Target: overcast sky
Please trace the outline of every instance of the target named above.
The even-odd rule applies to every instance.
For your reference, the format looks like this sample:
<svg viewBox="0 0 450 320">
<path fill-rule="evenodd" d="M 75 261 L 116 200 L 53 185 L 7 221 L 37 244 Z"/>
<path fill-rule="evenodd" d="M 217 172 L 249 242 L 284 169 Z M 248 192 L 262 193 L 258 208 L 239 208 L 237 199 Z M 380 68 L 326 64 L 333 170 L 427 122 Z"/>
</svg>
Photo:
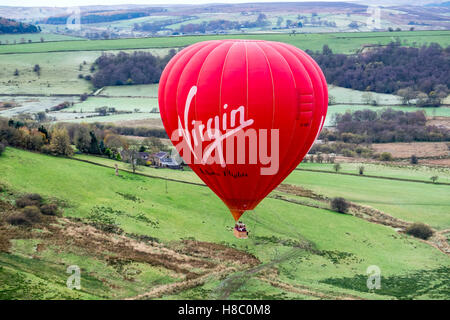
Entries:
<svg viewBox="0 0 450 320">
<path fill-rule="evenodd" d="M 84 6 L 89 5 L 106 5 L 129 4 L 194 4 L 217 3 L 237 3 L 260 2 L 276 2 L 276 0 L 165 0 L 167 1 L 161 0 L 19 0 L 21 1 L 13 0 L 0 0 L 0 6 L 24 6 L 41 7 L 45 6 L 52 7 Z M 281 2 L 309 2 L 311 1 L 293 0 L 284 0 Z M 324 1 L 328 2 L 333 1 L 340 1 L 338 0 L 317 0 L 320 1 Z M 346 2 L 352 2 L 356 0 L 343 0 Z"/>
</svg>

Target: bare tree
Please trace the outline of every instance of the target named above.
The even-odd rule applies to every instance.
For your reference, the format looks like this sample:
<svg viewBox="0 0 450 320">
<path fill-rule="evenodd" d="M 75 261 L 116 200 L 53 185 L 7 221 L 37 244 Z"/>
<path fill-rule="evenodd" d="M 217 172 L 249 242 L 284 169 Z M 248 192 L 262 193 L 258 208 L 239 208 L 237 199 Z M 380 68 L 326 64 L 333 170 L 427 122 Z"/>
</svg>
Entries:
<svg viewBox="0 0 450 320">
<path fill-rule="evenodd" d="M 339 163 L 335 163 L 333 167 L 336 173 L 341 169 L 341 165 Z"/>
<path fill-rule="evenodd" d="M 125 161 L 128 162 L 129 165 L 133 172 L 133 173 L 137 173 L 135 172 L 138 171 L 141 164 L 139 153 L 136 149 L 132 148 L 127 150 L 126 150 L 123 152 Z"/>
<path fill-rule="evenodd" d="M 361 165 L 362 166 L 359 166 L 358 170 L 359 168 L 359 174 L 362 175 L 364 174 L 365 167 Z"/>
</svg>

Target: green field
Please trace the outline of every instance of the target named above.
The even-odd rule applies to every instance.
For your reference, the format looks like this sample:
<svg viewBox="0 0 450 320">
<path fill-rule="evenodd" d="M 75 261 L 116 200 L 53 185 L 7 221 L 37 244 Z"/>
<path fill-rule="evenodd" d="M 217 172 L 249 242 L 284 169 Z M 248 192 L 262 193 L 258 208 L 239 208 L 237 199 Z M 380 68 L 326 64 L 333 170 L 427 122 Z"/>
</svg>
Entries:
<svg viewBox="0 0 450 320">
<path fill-rule="evenodd" d="M 120 86 L 107 86 L 101 91 L 100 95 L 113 97 L 117 96 L 126 97 L 148 97 L 157 98 L 158 94 L 158 84 L 145 84 L 147 85 L 142 85 Z"/>
<path fill-rule="evenodd" d="M 158 110 L 158 103 L 156 98 L 119 98 L 113 97 L 109 98 L 99 97 L 90 97 L 87 100 L 76 104 L 64 110 L 64 112 L 94 112 L 98 108 L 103 107 L 114 108 L 118 111 L 133 111 L 138 108 L 140 112 L 150 112 L 155 109 Z"/>
<path fill-rule="evenodd" d="M 151 176 L 163 178 L 183 181 L 190 182 L 198 184 L 204 184 L 200 178 L 196 175 L 187 167 L 187 169 L 183 171 L 179 170 L 161 170 L 154 168 L 143 166 L 138 168 L 138 172 Z M 73 156 L 76 159 L 85 160 L 107 166 L 112 167 L 117 164 L 120 169 L 126 170 L 130 170 L 129 164 L 102 157 L 96 157 L 84 154 L 77 154 Z"/>
<path fill-rule="evenodd" d="M 156 37 L 152 38 L 138 38 L 107 40 L 63 41 L 47 43 L 37 43 L 0 46 L 0 54 L 69 51 L 90 51 L 135 49 L 183 47 L 201 41 L 208 40 L 234 38 L 237 39 L 259 39 L 284 42 L 294 45 L 302 49 L 317 50 L 321 50 L 324 44 L 328 44 L 331 49 L 337 53 L 354 53 L 364 45 L 369 43 L 376 44 L 386 44 L 398 38 L 402 40 L 407 40 L 412 46 L 414 42 L 418 46 L 428 43 L 435 42 L 445 46 L 450 45 L 450 31 L 404 31 L 400 32 L 365 32 L 343 33 L 299 34 L 295 35 L 283 34 L 247 34 L 225 35 L 187 36 Z"/>
<path fill-rule="evenodd" d="M 66 122 L 79 122 L 79 123 L 83 122 L 87 123 L 100 122 L 109 122 L 113 123 L 119 121 L 135 120 L 154 119 L 159 119 L 160 117 L 159 113 L 150 113 L 138 112 L 140 113 L 135 113 L 113 114 L 105 116 L 100 116 L 86 117 L 82 114 L 78 112 L 76 119 L 72 117 L 69 119 L 60 120 Z"/>
<path fill-rule="evenodd" d="M 376 102 L 378 106 L 379 105 L 400 105 L 402 102 L 402 98 L 393 94 L 385 94 L 373 92 L 367 92 L 349 89 L 347 88 L 339 87 L 332 85 L 328 85 L 329 96 L 332 104 L 345 104 L 345 103 L 362 105 L 363 104 L 372 104 L 372 101 Z"/>
<path fill-rule="evenodd" d="M 18 44 L 22 44 L 22 40 L 27 43 L 31 40 L 31 42 L 41 42 L 41 38 L 43 38 L 44 42 L 63 41 L 77 40 L 81 40 L 83 38 L 70 36 L 60 34 L 48 33 L 27 33 L 25 34 L 0 34 L 0 40 L 2 45 L 10 44 L 13 45 L 14 43 Z"/>
<path fill-rule="evenodd" d="M 189 167 L 179 170 L 140 166 L 134 175 L 128 163 L 85 154 L 75 154 L 72 158 L 58 157 L 8 147 L 0 156 L 0 299 L 116 299 L 133 298 L 156 299 L 435 299 L 449 300 L 450 296 L 450 263 L 448 247 L 450 232 L 450 169 L 442 167 L 387 163 L 341 163 L 340 173 L 334 173 L 334 163 L 301 163 L 256 209 L 241 216 L 250 233 L 247 240 L 234 238 L 232 230 L 234 221 L 228 209 Z M 326 43 L 335 53 L 355 54 L 368 45 L 385 45 L 393 41 L 401 41 L 401 45 L 417 47 L 435 42 L 444 47 L 450 46 L 450 31 L 354 32 L 327 33 L 332 27 L 307 25 L 303 28 L 289 29 L 271 30 L 280 16 L 297 22 L 297 12 L 267 14 L 271 27 L 245 29 L 239 34 L 184 36 L 162 36 L 185 24 L 221 19 L 240 21 L 256 19 L 259 13 L 254 11 L 243 14 L 237 11 L 229 14 L 200 13 L 195 16 L 156 16 L 87 25 L 83 32 L 111 32 L 132 37 L 112 40 L 89 40 L 51 33 L 60 31 L 56 25 L 42 25 L 44 34 L 0 35 L 0 103 L 15 102 L 16 107 L 0 111 L 0 116 L 9 117 L 40 112 L 66 101 L 74 105 L 57 112 L 47 112 L 49 126 L 56 126 L 52 122 L 119 122 L 128 120 L 160 119 L 158 109 L 158 84 L 109 86 L 100 89 L 78 76 L 92 75 L 91 66 L 101 54 L 142 50 L 160 56 L 200 41 L 218 39 L 260 39 L 285 42 L 305 50 L 321 50 Z M 407 112 L 422 110 L 429 116 L 450 117 L 450 107 L 426 108 L 403 106 L 401 96 L 360 91 L 329 85 L 330 104 L 324 126 L 332 126 L 336 115 L 366 109 L 380 111 L 390 108 Z M 19 212 L 17 198 L 26 193 L 40 193 L 46 203 L 56 203 L 61 210 L 59 217 L 41 216 L 42 220 L 28 227 L 12 225 L 6 218 Z M 318 14 L 318 19 L 337 22 L 334 31 L 349 31 L 349 21 L 366 22 L 367 16 L 356 11 L 349 14 Z M 153 37 L 146 37 L 149 33 L 132 30 L 135 24 L 175 18 L 188 20 L 168 26 Z M 436 232 L 430 240 L 423 241 L 406 234 L 403 227 L 414 221 L 428 224 Z M 67 267 L 72 265 L 81 267 L 81 291 L 66 288 Z M 376 265 L 382 271 L 381 290 L 367 289 L 367 267 Z M 341 196 L 353 204 L 348 214 L 340 214 L 330 209 L 330 199 Z M 114 108 L 118 113 L 100 117 L 95 110 L 102 107 Z M 160 127 L 159 120 L 139 124 Z M 360 207 L 382 211 L 370 215 Z M 383 26 L 399 27 L 390 21 L 383 20 Z M 438 184 L 429 183 L 431 176 L 438 176 Z M 32 69 L 37 63 L 40 67 L 40 76 Z M 84 102 L 79 97 L 84 93 L 90 94 Z M 364 175 L 358 175 L 360 165 L 364 166 Z M 434 119 L 436 123 L 446 123 L 441 119 Z M 400 228 L 394 222 L 402 219 Z M 120 176 L 114 173 L 117 164 Z M 154 294 L 155 287 L 162 293 Z"/>
<path fill-rule="evenodd" d="M 359 167 L 363 166 L 365 175 L 381 176 L 382 177 L 407 179 L 416 180 L 420 180 L 430 182 L 430 177 L 435 175 L 439 176 L 439 182 L 450 183 L 450 168 L 438 168 L 426 166 L 412 165 L 407 166 L 405 165 L 381 164 L 359 163 L 340 163 L 341 168 L 340 168 L 339 173 L 346 173 L 359 174 Z M 297 168 L 309 170 L 317 170 L 335 172 L 334 168 L 334 164 L 324 163 L 301 163 Z"/>
<path fill-rule="evenodd" d="M 254 212 L 247 213 L 243 218 L 251 230 L 251 237 L 245 241 L 235 239 L 228 228 L 233 222 L 223 203 L 207 188 L 134 175 L 122 172 L 120 177 L 114 176 L 114 170 L 72 160 L 50 157 L 9 148 L 0 158 L 0 173 L 3 186 L 16 192 L 38 192 L 45 196 L 67 201 L 64 216 L 86 218 L 94 206 L 106 206 L 128 213 L 115 218 L 125 232 L 157 237 L 161 243 L 175 242 L 188 238 L 219 243 L 252 253 L 264 264 L 278 259 L 274 267 L 278 273 L 278 280 L 293 286 L 306 286 L 313 291 L 328 292 L 338 296 L 348 294 L 363 298 L 384 299 L 401 298 L 448 298 L 448 273 L 450 262 L 447 256 L 429 245 L 404 235 L 396 233 L 393 229 L 368 222 L 351 216 L 338 214 L 324 209 L 316 209 L 269 198 L 263 201 Z M 28 284 L 35 290 L 26 291 L 31 298 L 39 298 L 42 292 L 52 293 L 54 298 L 126 297 L 144 291 L 145 275 L 157 283 L 177 281 L 164 270 L 158 271 L 147 265 L 136 266 L 146 271 L 138 276 L 134 283 L 121 280 L 118 271 L 100 262 L 99 257 L 87 256 L 85 252 L 65 247 L 48 247 L 36 253 L 34 240 L 15 240 L 11 255 L 0 254 L 1 289 L 9 288 L 8 297 L 24 294 L 13 285 L 17 279 L 30 279 Z M 264 298 L 281 299 L 289 298 L 300 299 L 311 298 L 273 287 L 254 276 L 238 272 L 227 277 L 242 277 L 242 285 L 234 289 L 229 297 L 243 299 Z M 173 295 L 167 295 L 159 298 L 202 298 L 222 296 L 221 281 L 212 277 L 204 285 Z M 88 279 L 79 294 L 68 290 L 60 282 L 64 277 L 65 265 L 80 264 Z M 371 292 L 366 288 L 366 267 L 377 264 L 383 272 L 382 290 Z M 316 188 L 313 181 L 320 179 L 318 174 L 310 176 L 296 172 L 286 181 Z M 159 228 L 154 229 L 131 217 L 142 212 L 149 218 L 159 220 Z M 330 174 L 331 179 L 322 181 L 333 190 L 335 184 L 341 184 L 340 190 L 350 187 Z M 299 241 L 315 246 L 321 254 L 293 247 Z M 440 202 L 448 201 L 448 197 L 435 189 L 427 192 L 436 194 L 425 202 L 433 202 L 440 195 Z M 118 196 L 117 191 L 132 194 L 140 200 L 133 202 Z M 404 206 L 401 191 L 398 203 L 390 207 Z M 407 185 L 391 185 L 397 191 Z M 370 183 L 360 182 L 360 190 Z M 424 273 L 430 282 L 422 283 Z M 436 219 L 443 226 L 448 220 Z M 377 189 L 378 185 L 372 185 L 372 194 Z M 356 191 L 353 201 L 358 201 Z M 410 196 L 411 201 L 417 201 L 415 197 Z M 35 258 L 29 259 L 31 252 Z M 419 290 L 418 283 L 423 287 Z"/>
<path fill-rule="evenodd" d="M 177 48 L 202 40 L 230 37 L 256 39 L 256 38 L 288 42 L 304 49 L 320 49 L 323 44 L 328 44 L 338 52 L 350 53 L 360 48 L 362 44 L 373 43 L 386 43 L 398 37 L 415 41 L 417 46 L 433 40 L 448 46 L 449 33 L 445 31 L 417 31 L 415 32 L 393 32 L 298 34 L 294 36 L 283 34 L 242 34 L 230 36 L 207 36 L 163 37 L 110 40 L 91 40 L 5 45 L 0 46 L 0 94 L 6 95 L 0 98 L 0 102 L 17 101 L 20 108 L 8 110 L 1 113 L 9 116 L 24 113 L 35 113 L 52 107 L 65 100 L 77 102 L 77 95 L 96 92 L 90 81 L 78 78 L 90 74 L 90 65 L 104 52 L 117 53 L 119 49 L 130 52 L 134 49 L 141 49 L 157 55 L 166 55 L 171 47 Z M 331 126 L 334 114 L 365 109 L 380 110 L 380 106 L 393 106 L 397 110 L 408 111 L 425 110 L 428 116 L 450 116 L 450 108 L 435 108 L 421 109 L 413 107 L 401 106 L 401 99 L 394 95 L 362 92 L 330 85 L 329 92 L 332 102 L 325 125 Z M 119 110 L 128 111 L 153 109 L 156 105 L 158 84 L 146 85 L 120 86 L 105 87 L 97 97 L 89 97 L 87 101 L 76 104 L 65 112 L 82 111 L 86 113 L 92 112 L 99 106 L 115 107 Z M 129 115 L 115 115 L 110 118 L 90 118 L 86 121 L 104 121 L 146 119 L 142 113 Z M 86 114 L 66 115 L 52 114 L 59 120 L 81 121 Z M 39 64 L 41 70 L 38 76 L 33 70 L 34 64 Z M 61 97 L 50 98 L 46 95 L 67 95 L 67 98 Z M 368 105 L 369 101 L 378 103 L 377 107 Z M 19 72 L 19 76 L 13 76 L 16 68 Z M 37 95 L 30 98 L 24 95 Z M 106 97 L 114 98 L 109 101 Z M 149 100 L 143 98 L 154 98 Z"/>
<path fill-rule="evenodd" d="M 290 176 L 286 178 L 285 183 L 303 186 L 314 191 L 329 197 L 342 197 L 356 203 L 367 205 L 388 213 L 393 216 L 407 221 L 420 222 L 426 223 L 438 229 L 446 229 L 450 227 L 450 187 L 447 185 L 438 185 L 399 181 L 377 179 L 366 177 L 357 177 L 344 175 L 324 174 L 319 174 L 314 172 L 300 171 L 296 170 Z"/>
<path fill-rule="evenodd" d="M 367 205 L 388 213 L 395 217 L 409 221 L 427 223 L 438 229 L 446 229 L 450 227 L 450 186 L 401 181 L 379 179 L 361 176 L 338 175 L 330 173 L 320 173 L 296 170 L 287 177 L 284 183 L 302 186 L 329 197 L 340 196 L 357 203 Z M 448 169 L 441 169 L 425 167 L 399 167 L 365 164 L 365 175 L 373 175 L 405 179 L 429 181 L 429 176 L 438 175 L 440 182 L 450 182 L 450 173 Z M 202 183 L 192 171 L 182 172 L 141 167 L 142 172 L 148 175 L 200 183 Z M 327 171 L 332 171 L 332 164 L 302 163 L 299 168 Z M 84 155 L 78 155 L 75 157 L 113 167 L 116 162 L 112 160 Z M 343 172 L 357 173 L 357 168 L 360 164 L 342 163 Z M 129 169 L 126 164 L 119 163 L 121 168 Z"/>
<path fill-rule="evenodd" d="M 91 83 L 83 79 L 78 78 L 79 73 L 85 76 L 91 74 L 90 69 L 91 64 L 101 55 L 103 51 L 83 51 L 79 52 L 61 52 L 26 54 L 22 54 L 0 55 L 0 94 L 79 94 L 92 92 L 94 89 Z M 169 49 L 150 49 L 145 51 L 158 55 L 166 55 Z M 39 77 L 33 70 L 35 64 L 39 64 L 41 69 Z M 19 72 L 19 76 L 13 75 L 16 68 Z M 113 51 L 109 53 L 117 53 L 117 51 Z M 82 70 L 79 69 L 82 64 Z"/>
</svg>

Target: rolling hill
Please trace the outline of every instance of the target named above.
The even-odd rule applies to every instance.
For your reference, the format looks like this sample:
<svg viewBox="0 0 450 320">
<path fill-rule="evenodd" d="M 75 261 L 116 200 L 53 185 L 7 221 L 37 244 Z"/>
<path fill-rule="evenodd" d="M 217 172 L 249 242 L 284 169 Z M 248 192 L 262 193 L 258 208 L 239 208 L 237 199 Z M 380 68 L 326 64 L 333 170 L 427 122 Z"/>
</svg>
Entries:
<svg viewBox="0 0 450 320">
<path fill-rule="evenodd" d="M 60 204 L 64 211 L 61 218 L 49 218 L 29 229 L 9 225 L 2 220 L 0 270 L 2 298 L 104 299 L 111 298 L 167 299 L 172 298 L 199 299 L 209 298 L 262 299 L 382 299 L 445 298 L 448 294 L 448 275 L 450 264 L 448 256 L 427 243 L 397 232 L 392 228 L 349 215 L 336 213 L 294 194 L 277 191 L 278 197 L 269 197 L 253 212 L 246 213 L 243 218 L 251 232 L 248 241 L 235 239 L 230 230 L 232 219 L 222 202 L 206 187 L 187 183 L 190 178 L 176 177 L 177 171 L 162 170 L 171 180 L 136 175 L 123 171 L 116 177 L 113 169 L 68 159 L 51 157 L 9 148 L 0 158 L 1 191 L 2 215 L 7 214 L 16 197 L 24 193 L 39 193 L 46 199 Z M 334 175 L 316 175 L 309 178 L 296 172 L 286 181 L 320 191 L 320 184 L 313 186 L 318 177 L 325 184 L 336 181 Z M 382 289 L 371 291 L 366 288 L 366 269 L 372 265 L 380 266 L 383 275 Z M 81 290 L 70 290 L 65 287 L 66 269 L 70 265 L 79 265 L 81 269 Z M 373 189 L 356 188 L 352 200 L 370 204 L 371 200 L 357 197 Z M 410 208 L 420 208 L 421 200 L 410 196 Z M 117 228 L 103 230 L 104 222 L 112 220 Z M 434 221 L 442 228 L 448 228 L 448 219 Z M 401 217 L 413 220 L 422 218 L 411 212 Z M 364 178 L 352 177 L 352 185 L 363 184 Z M 393 193 L 409 185 L 406 181 L 403 186 L 392 184 Z M 440 201 L 448 209 L 449 203 L 444 191 Z"/>
</svg>

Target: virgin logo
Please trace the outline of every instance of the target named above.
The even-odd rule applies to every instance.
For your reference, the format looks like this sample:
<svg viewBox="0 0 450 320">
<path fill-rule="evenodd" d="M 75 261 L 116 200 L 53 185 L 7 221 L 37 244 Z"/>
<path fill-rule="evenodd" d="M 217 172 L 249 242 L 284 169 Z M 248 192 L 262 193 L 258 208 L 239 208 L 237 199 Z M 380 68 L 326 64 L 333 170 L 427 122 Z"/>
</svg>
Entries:
<svg viewBox="0 0 450 320">
<path fill-rule="evenodd" d="M 208 119 L 205 124 L 201 121 L 193 120 L 189 124 L 189 114 L 192 101 L 197 93 L 197 86 L 192 86 L 187 97 L 183 114 L 183 119 L 178 118 L 178 129 L 173 132 L 171 138 L 172 141 L 178 141 L 182 139 L 176 146 L 177 150 L 183 157 L 186 163 L 191 163 L 193 154 L 195 164 L 208 164 L 219 163 L 223 168 L 228 164 L 258 164 L 258 160 L 263 166 L 260 171 L 262 175 L 273 175 L 277 173 L 279 168 L 279 134 L 278 129 L 259 129 L 249 128 L 254 123 L 254 119 L 245 119 L 245 106 L 240 106 L 236 108 L 232 108 L 224 103 L 223 109 L 230 112 L 224 112 L 221 116 L 217 115 Z M 268 137 L 268 131 L 270 131 L 270 143 Z M 270 146 L 270 155 L 267 154 Z"/>
</svg>

